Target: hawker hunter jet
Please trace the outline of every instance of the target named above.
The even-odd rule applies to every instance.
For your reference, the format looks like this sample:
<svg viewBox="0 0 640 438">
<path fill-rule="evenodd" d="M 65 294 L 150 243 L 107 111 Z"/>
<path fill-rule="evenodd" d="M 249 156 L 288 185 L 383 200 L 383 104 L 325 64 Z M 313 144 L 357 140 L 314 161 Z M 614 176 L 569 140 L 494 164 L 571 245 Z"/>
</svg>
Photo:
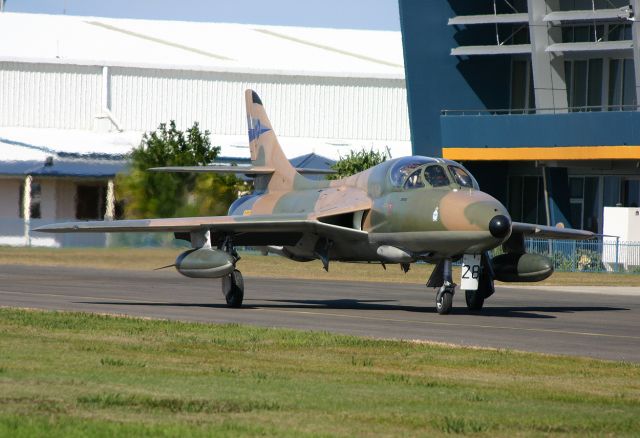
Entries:
<svg viewBox="0 0 640 438">
<path fill-rule="evenodd" d="M 504 206 L 497 200 L 480 190 L 474 177 L 459 163 L 443 159 L 414 156 L 389 160 L 358 174 L 334 181 L 308 179 L 293 167 L 284 155 L 258 94 L 250 89 L 245 92 L 251 160 L 252 166 L 217 166 L 156 168 L 151 171 L 242 173 L 254 178 L 254 193 L 239 198 L 231 205 L 227 216 L 77 222 L 48 225 L 35 230 L 46 232 L 173 232 L 176 238 L 190 241 L 192 248 L 178 256 L 174 266 L 183 276 L 199 278 L 222 278 L 222 291 L 229 307 L 241 307 L 244 295 L 243 277 L 237 267 L 239 257 L 235 248 L 239 246 L 259 247 L 298 262 L 320 261 L 327 270 L 331 261 L 388 264 L 398 264 L 406 272 L 412 263 L 423 262 L 436 264 L 426 286 L 435 289 L 437 313 L 450 313 L 456 285 L 452 276 L 452 262 L 462 260 L 460 289 L 464 290 L 468 309 L 479 312 L 485 300 L 494 293 L 494 280 L 509 282 L 532 282 L 544 280 L 554 272 L 551 261 L 544 256 L 525 253 L 525 236 L 565 239 L 587 239 L 594 236 L 586 231 L 513 222 Z M 491 258 L 490 251 L 501 246 L 503 253 Z"/>
</svg>

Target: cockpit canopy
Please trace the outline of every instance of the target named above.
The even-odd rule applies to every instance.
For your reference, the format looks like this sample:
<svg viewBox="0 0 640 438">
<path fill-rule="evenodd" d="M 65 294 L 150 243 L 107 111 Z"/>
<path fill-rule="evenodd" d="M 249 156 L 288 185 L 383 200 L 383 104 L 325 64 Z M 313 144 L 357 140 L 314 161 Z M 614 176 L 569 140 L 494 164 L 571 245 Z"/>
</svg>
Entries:
<svg viewBox="0 0 640 438">
<path fill-rule="evenodd" d="M 447 160 L 438 160 L 430 158 L 417 156 L 412 156 L 399 159 L 391 166 L 389 173 L 390 179 L 392 186 L 406 190 L 427 187 L 437 188 L 450 186 L 464 188 L 473 188 L 478 189 L 477 183 L 471 174 L 462 166 L 455 162 Z"/>
</svg>

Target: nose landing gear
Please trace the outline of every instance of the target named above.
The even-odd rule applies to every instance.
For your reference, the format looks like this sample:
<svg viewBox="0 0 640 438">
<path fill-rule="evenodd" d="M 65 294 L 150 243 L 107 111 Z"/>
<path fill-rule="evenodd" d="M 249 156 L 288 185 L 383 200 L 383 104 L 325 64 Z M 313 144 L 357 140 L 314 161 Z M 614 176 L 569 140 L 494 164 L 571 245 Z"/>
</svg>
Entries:
<svg viewBox="0 0 640 438">
<path fill-rule="evenodd" d="M 452 281 L 452 261 L 449 259 L 444 259 L 437 264 L 427 283 L 427 287 L 439 288 L 436 297 L 436 309 L 439 314 L 443 315 L 451 313 L 453 305 L 453 298 L 455 291 L 456 284 Z M 477 290 L 465 290 L 465 298 L 468 309 L 473 312 L 478 312 L 482 309 L 485 299 L 490 297 L 494 292 L 494 275 L 490 260 L 490 255 L 486 252 L 482 254 L 480 275 Z"/>
</svg>

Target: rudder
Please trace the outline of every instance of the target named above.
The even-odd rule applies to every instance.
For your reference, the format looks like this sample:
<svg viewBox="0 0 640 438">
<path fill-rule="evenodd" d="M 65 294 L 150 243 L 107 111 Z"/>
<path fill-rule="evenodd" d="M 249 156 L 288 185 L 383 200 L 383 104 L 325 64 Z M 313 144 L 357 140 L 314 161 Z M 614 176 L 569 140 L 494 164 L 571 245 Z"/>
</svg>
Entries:
<svg viewBox="0 0 640 438">
<path fill-rule="evenodd" d="M 262 176 L 257 178 L 256 183 L 269 190 L 293 190 L 295 180 L 298 174 L 284 154 L 273 129 L 260 98 L 255 91 L 248 89 L 245 93 L 250 153 L 252 165 L 275 169 L 271 176 Z"/>
</svg>

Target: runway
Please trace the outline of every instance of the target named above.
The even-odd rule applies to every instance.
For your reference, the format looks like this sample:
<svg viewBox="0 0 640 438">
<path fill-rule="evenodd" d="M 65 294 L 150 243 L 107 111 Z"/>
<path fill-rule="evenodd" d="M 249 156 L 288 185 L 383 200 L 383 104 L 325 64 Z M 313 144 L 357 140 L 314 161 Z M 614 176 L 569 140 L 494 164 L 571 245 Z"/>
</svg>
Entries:
<svg viewBox="0 0 640 438">
<path fill-rule="evenodd" d="M 608 288 L 604 294 L 517 287 L 498 287 L 495 295 L 488 300 L 482 314 L 470 314 L 466 308 L 463 294 L 457 293 L 454 299 L 454 312 L 447 316 L 437 315 L 434 307 L 435 293 L 421 285 L 245 278 L 245 306 L 241 309 L 227 308 L 220 290 L 220 280 L 187 279 L 172 271 L 143 272 L 0 265 L 0 306 L 96 312 L 200 322 L 253 324 L 259 326 L 319 330 L 372 337 L 435 341 L 463 345 L 492 347 L 640 362 L 640 293 L 621 292 Z"/>
</svg>

